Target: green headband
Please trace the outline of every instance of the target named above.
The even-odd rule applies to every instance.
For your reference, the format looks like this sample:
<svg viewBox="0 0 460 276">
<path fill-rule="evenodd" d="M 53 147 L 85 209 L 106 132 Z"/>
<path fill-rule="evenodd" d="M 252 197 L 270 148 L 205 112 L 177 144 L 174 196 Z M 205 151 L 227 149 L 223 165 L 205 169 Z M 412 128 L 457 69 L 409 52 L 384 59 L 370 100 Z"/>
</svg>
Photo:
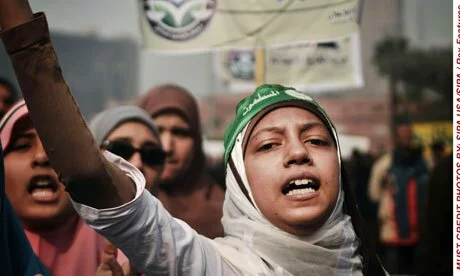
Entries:
<svg viewBox="0 0 460 276">
<path fill-rule="evenodd" d="M 258 113 L 274 104 L 282 102 L 303 102 L 307 108 L 321 118 L 331 130 L 336 141 L 337 137 L 335 129 L 331 121 L 319 104 L 307 95 L 298 91 L 293 88 L 275 84 L 265 84 L 256 88 L 255 92 L 241 101 L 237 106 L 235 119 L 232 122 L 227 129 L 224 138 L 224 145 L 225 149 L 224 156 L 225 167 L 227 164 L 232 150 L 238 135 L 244 128 Z"/>
</svg>

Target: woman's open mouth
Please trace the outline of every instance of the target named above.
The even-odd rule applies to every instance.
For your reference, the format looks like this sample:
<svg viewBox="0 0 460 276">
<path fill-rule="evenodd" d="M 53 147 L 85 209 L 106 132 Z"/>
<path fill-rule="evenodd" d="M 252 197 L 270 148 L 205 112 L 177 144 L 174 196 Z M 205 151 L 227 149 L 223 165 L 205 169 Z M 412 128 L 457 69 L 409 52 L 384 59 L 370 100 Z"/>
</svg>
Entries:
<svg viewBox="0 0 460 276">
<path fill-rule="evenodd" d="M 32 178 L 28 186 L 28 191 L 34 200 L 41 202 L 50 202 L 54 201 L 58 198 L 58 194 L 57 190 L 58 190 L 60 184 L 53 178 L 49 176 L 37 176 Z"/>
<path fill-rule="evenodd" d="M 282 190 L 282 193 L 287 196 L 302 195 L 313 193 L 319 189 L 320 185 L 317 180 L 305 178 L 307 179 L 298 179 L 290 181 Z"/>
</svg>

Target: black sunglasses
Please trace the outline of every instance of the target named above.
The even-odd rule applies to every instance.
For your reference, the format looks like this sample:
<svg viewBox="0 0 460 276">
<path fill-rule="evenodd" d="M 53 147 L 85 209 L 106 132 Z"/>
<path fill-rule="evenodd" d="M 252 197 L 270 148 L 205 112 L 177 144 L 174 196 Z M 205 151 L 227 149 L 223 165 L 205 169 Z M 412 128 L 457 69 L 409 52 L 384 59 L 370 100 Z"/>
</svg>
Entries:
<svg viewBox="0 0 460 276">
<path fill-rule="evenodd" d="M 123 140 L 113 140 L 111 141 L 107 140 L 102 143 L 102 148 L 125 159 L 125 160 L 129 160 L 133 156 L 135 152 L 139 152 L 141 157 L 142 162 L 150 166 L 154 166 L 163 165 L 166 157 L 166 155 L 159 145 L 151 142 L 147 142 L 143 144 L 140 148 L 135 148 L 130 142 Z"/>
</svg>

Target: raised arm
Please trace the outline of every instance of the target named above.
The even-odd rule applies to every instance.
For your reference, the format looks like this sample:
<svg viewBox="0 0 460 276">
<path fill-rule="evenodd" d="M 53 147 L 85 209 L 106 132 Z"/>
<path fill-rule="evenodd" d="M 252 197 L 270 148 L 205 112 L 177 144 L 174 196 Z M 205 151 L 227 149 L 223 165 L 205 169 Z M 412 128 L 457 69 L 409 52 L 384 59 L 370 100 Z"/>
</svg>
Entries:
<svg viewBox="0 0 460 276">
<path fill-rule="evenodd" d="M 0 0 L 0 25 L 2 29 L 1 37 L 9 54 L 33 122 L 54 168 L 68 185 L 66 190 L 71 194 L 76 211 L 86 222 L 124 252 L 137 268 L 149 275 L 233 275 L 232 271 L 222 260 L 209 239 L 200 236 L 184 222 L 174 219 L 152 195 L 144 190 L 145 182 L 141 173 L 123 160 L 111 157 L 118 165 L 110 162 L 102 155 L 80 112 L 70 91 L 63 78 L 55 53 L 50 40 L 45 16 L 41 13 L 33 15 L 26 0 Z"/>
<path fill-rule="evenodd" d="M 41 139 L 51 163 L 63 182 L 67 185 L 67 190 L 75 201 L 97 208 L 105 208 L 118 206 L 131 200 L 135 193 L 135 187 L 130 179 L 115 165 L 107 161 L 101 153 L 63 77 L 55 52 L 50 40 L 46 19 L 43 13 L 33 14 L 27 0 L 0 0 L 0 26 L 2 30 L 1 37 L 9 55 L 34 125 Z"/>
</svg>

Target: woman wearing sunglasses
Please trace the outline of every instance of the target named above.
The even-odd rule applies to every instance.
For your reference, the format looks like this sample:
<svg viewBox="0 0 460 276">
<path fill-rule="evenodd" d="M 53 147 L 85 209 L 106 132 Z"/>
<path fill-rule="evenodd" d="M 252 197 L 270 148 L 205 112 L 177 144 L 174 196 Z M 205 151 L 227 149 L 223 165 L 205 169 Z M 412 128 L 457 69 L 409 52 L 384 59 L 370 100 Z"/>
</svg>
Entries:
<svg viewBox="0 0 460 276">
<path fill-rule="evenodd" d="M 145 111 L 135 106 L 121 106 L 105 110 L 96 115 L 90 122 L 90 127 L 96 142 L 102 150 L 105 150 L 123 158 L 135 166 L 144 175 L 146 182 L 146 189 L 152 194 L 158 196 L 158 184 L 159 178 L 164 168 L 165 154 L 162 149 L 159 131 Z M 124 256 L 118 258 L 116 248 L 112 245 L 106 243 L 104 253 L 103 260 L 95 276 L 105 275 L 108 273 L 116 274 L 116 271 L 124 271 L 125 275 L 135 275 L 129 273 L 129 271 L 134 273 L 135 269 L 127 263 Z M 124 265 L 122 268 L 115 260 Z"/>
<path fill-rule="evenodd" d="M 96 115 L 90 123 L 90 127 L 97 142 L 101 148 L 119 156 L 126 160 L 138 168 L 142 173 L 146 180 L 146 188 L 154 195 L 158 195 L 158 180 L 163 170 L 165 157 L 160 140 L 160 134 L 157 128 L 152 122 L 149 115 L 141 109 L 135 106 L 120 106 L 103 111 Z"/>
</svg>

